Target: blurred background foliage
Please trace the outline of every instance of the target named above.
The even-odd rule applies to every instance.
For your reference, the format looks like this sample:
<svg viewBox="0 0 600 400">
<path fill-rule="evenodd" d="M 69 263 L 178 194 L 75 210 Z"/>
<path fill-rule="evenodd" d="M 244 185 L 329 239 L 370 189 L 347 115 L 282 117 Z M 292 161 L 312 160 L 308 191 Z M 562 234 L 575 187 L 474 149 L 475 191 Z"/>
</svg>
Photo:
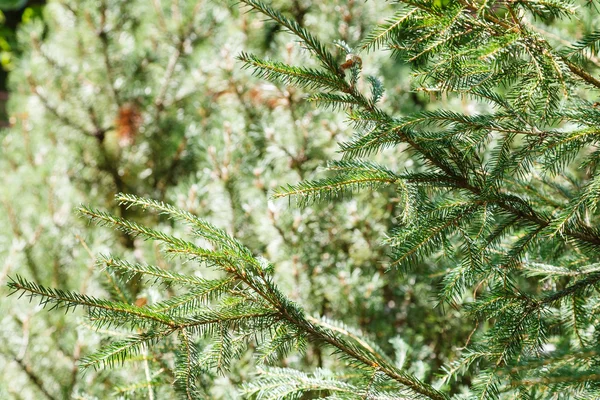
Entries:
<svg viewBox="0 0 600 400">
<path fill-rule="evenodd" d="M 45 0 L 2 0 L 0 3 L 0 126 L 8 126 L 8 116 L 6 113 L 6 102 L 8 98 L 7 78 L 8 72 L 14 68 L 15 64 L 15 58 L 18 57 L 19 49 L 16 33 L 19 25 L 29 23 L 36 19 L 41 19 L 43 7 L 46 2 Z"/>
<path fill-rule="evenodd" d="M 148 288 L 142 282 L 119 288 L 110 274 L 95 267 L 95 258 L 102 253 L 123 254 L 132 261 L 152 263 L 164 268 L 193 271 L 195 266 L 164 259 L 153 245 L 86 225 L 72 210 L 83 203 L 168 230 L 176 228 L 169 222 L 120 207 L 113 199 L 116 192 L 126 192 L 172 203 L 216 223 L 277 266 L 276 281 L 309 312 L 339 319 L 375 334 L 381 346 L 405 362 L 409 371 L 421 378 L 431 377 L 431 365 L 439 366 L 453 356 L 452 343 L 461 343 L 469 335 L 452 310 L 437 309 L 431 290 L 438 284 L 435 276 L 387 271 L 387 250 L 382 241 L 394 222 L 396 203 L 387 201 L 392 193 L 373 193 L 302 209 L 269 199 L 272 188 L 324 175 L 319 170 L 327 160 L 338 158 L 337 143 L 351 136 L 341 113 L 318 110 L 304 99 L 307 93 L 254 79 L 235 58 L 242 50 L 294 64 L 310 62 L 304 50 L 277 26 L 258 15 L 246 13 L 236 2 L 146 0 L 55 0 L 44 6 L 18 4 L 22 18 L 15 35 L 5 34 L 2 50 L 10 53 L 4 66 L 9 71 L 8 127 L 1 132 L 0 233 L 0 389 L 1 399 L 146 397 L 135 385 L 149 364 L 153 380 L 166 383 L 156 389 L 158 398 L 169 397 L 169 352 L 156 349 L 117 370 L 79 371 L 76 361 L 99 345 L 102 335 L 79 322 L 77 316 L 50 313 L 6 295 L 6 275 L 20 274 L 46 285 L 142 304 L 169 296 L 169 289 Z M 355 45 L 389 12 L 387 2 L 283 0 L 272 5 L 318 33 L 326 44 L 340 39 Z M 393 112 L 405 113 L 426 107 L 431 98 L 410 91 L 407 68 L 380 53 L 363 57 L 365 74 L 383 74 L 387 89 L 385 103 Z M 257 370 L 249 355 L 236 364 L 228 376 L 206 376 L 202 383 L 209 398 L 238 398 L 238 387 Z M 305 355 L 294 354 L 279 364 L 309 370 L 332 361 L 310 346 Z M 384 152 L 385 163 L 399 170 L 411 159 Z M 395 337 L 400 330 L 410 343 Z"/>
</svg>

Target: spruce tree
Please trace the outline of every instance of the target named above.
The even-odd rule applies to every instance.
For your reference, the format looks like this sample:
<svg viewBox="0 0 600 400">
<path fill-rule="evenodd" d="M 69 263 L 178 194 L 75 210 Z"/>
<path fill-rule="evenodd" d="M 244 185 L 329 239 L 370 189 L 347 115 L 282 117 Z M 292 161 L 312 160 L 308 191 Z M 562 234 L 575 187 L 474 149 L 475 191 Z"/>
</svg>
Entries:
<svg viewBox="0 0 600 400">
<path fill-rule="evenodd" d="M 232 362 L 253 347 L 260 362 L 276 364 L 287 353 L 313 346 L 330 350 L 331 367 L 307 371 L 281 367 L 261 367 L 256 378 L 243 384 L 242 396 L 273 399 L 310 397 L 391 399 L 402 398 L 594 398 L 599 396 L 597 363 L 598 251 L 600 244 L 597 211 L 596 139 L 599 127 L 597 56 L 599 34 L 592 29 L 599 16 L 594 1 L 401 0 L 398 11 L 360 43 L 338 42 L 334 51 L 302 24 L 260 1 L 242 0 L 247 7 L 270 18 L 291 33 L 316 61 L 293 65 L 243 52 L 238 59 L 259 77 L 310 90 L 312 103 L 345 110 L 357 134 L 340 145 L 342 159 L 328 163 L 331 176 L 280 188 L 273 197 L 295 198 L 303 205 L 367 190 L 386 194 L 389 203 L 395 202 L 395 222 L 386 239 L 392 257 L 386 267 L 398 277 L 420 277 L 433 282 L 438 309 L 457 314 L 467 334 L 451 344 L 453 352 L 431 356 L 434 373 L 421 376 L 411 368 L 410 336 L 396 340 L 394 358 L 385 351 L 386 343 L 377 343 L 377 330 L 357 330 L 323 316 L 313 316 L 281 290 L 276 278 L 277 267 L 216 225 L 172 205 L 127 194 L 116 195 L 121 206 L 152 210 L 188 226 L 189 240 L 92 207 L 80 207 L 80 213 L 94 222 L 115 228 L 131 236 L 159 242 L 167 255 L 207 266 L 215 275 L 204 275 L 128 261 L 115 254 L 102 256 L 101 266 L 122 280 L 142 277 L 173 296 L 150 304 L 136 304 L 52 288 L 15 275 L 9 284 L 13 292 L 37 298 L 46 306 L 84 309 L 92 326 L 127 329 L 131 334 L 101 347 L 81 362 L 88 367 L 109 367 L 154 349 L 174 356 L 173 381 L 182 398 L 202 398 L 201 381 L 209 369 L 225 373 Z M 362 73 L 369 68 L 370 53 L 384 47 L 413 69 L 412 88 L 422 103 L 425 95 L 437 100 L 421 111 L 401 115 L 396 105 L 386 105 L 382 80 Z M 380 156 L 389 153 L 413 160 L 400 169 Z"/>
</svg>

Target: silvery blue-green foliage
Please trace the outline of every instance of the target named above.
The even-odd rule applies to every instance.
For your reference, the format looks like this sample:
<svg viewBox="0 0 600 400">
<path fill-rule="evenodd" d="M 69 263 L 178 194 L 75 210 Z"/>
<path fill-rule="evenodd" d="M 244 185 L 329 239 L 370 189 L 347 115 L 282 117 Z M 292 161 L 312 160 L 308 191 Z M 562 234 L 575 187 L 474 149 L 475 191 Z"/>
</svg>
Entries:
<svg viewBox="0 0 600 400">
<path fill-rule="evenodd" d="M 128 309 L 188 299 L 182 315 L 212 300 L 209 281 L 223 279 L 219 272 L 204 270 L 196 282 L 200 287 L 154 285 L 156 280 L 128 274 L 126 268 L 104 266 L 102 255 L 117 254 L 129 264 L 155 265 L 175 273 L 196 276 L 197 264 L 163 256 L 156 244 L 88 225 L 72 210 L 83 203 L 173 235 L 186 230 L 163 217 L 119 204 L 113 194 L 122 190 L 173 203 L 224 228 L 273 265 L 273 280 L 308 313 L 340 320 L 357 327 L 376 330 L 380 345 L 393 353 L 395 347 L 387 341 L 402 331 L 409 336 L 411 374 L 425 380 L 433 371 L 422 362 L 433 354 L 429 338 L 445 334 L 433 326 L 442 313 L 432 308 L 436 299 L 418 296 L 434 284 L 427 278 L 399 280 L 396 272 L 386 273 L 383 236 L 390 226 L 396 203 L 389 203 L 387 193 L 371 196 L 372 206 L 358 198 L 301 209 L 290 209 L 286 202 L 268 202 L 272 188 L 318 176 L 314 171 L 336 156 L 336 141 L 349 139 L 340 114 L 314 108 L 301 90 L 254 80 L 234 57 L 244 50 L 291 62 L 309 62 L 299 42 L 259 15 L 246 13 L 236 4 L 161 1 L 50 1 L 42 19 L 22 28 L 19 34 L 23 55 L 11 77 L 11 128 L 2 132 L 0 195 L 3 230 L 0 236 L 0 282 L 16 274 L 43 287 L 114 301 Z M 179 335 L 142 348 L 117 368 L 82 369 L 88 356 L 110 339 L 121 340 L 133 333 L 141 336 L 144 326 L 93 326 L 80 314 L 48 313 L 13 296 L 1 301 L 0 398 L 172 397 L 177 370 L 173 362 L 181 357 Z M 341 369 L 343 365 L 309 340 L 302 351 L 281 356 L 291 332 L 279 328 L 280 343 L 261 341 L 255 358 L 247 349 L 235 354 L 226 375 L 218 363 L 197 377 L 196 388 L 210 398 L 238 398 L 238 389 L 263 362 L 280 367 Z M 380 9 L 368 4 L 335 1 L 320 3 L 283 1 L 272 4 L 333 43 L 335 39 L 355 43 L 367 34 Z M 199 354 L 208 349 L 218 352 L 219 343 L 205 336 L 194 338 Z M 399 93 L 391 98 L 407 100 L 407 86 L 398 86 Z M 448 357 L 452 349 L 442 345 L 436 350 Z M 335 56 L 344 62 L 343 45 Z M 403 164 L 407 158 L 395 158 L 390 162 Z M 456 328 L 457 336 L 469 333 Z"/>
</svg>

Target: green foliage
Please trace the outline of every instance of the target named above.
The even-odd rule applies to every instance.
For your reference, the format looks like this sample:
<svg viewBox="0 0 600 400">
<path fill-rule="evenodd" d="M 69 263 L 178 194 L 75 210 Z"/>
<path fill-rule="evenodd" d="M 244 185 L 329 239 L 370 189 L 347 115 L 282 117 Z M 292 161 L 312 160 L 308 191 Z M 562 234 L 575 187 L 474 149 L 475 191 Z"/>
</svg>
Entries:
<svg viewBox="0 0 600 400">
<path fill-rule="evenodd" d="M 254 353 L 260 374 L 242 384 L 237 396 L 272 399 L 295 398 L 428 398 L 432 399 L 593 398 L 600 396 L 597 381 L 597 324 L 599 264 L 597 140 L 600 122 L 595 96 L 598 92 L 597 34 L 591 28 L 600 19 L 593 3 L 585 1 L 398 1 L 400 9 L 369 35 L 328 45 L 299 20 L 258 1 L 242 0 L 244 5 L 283 26 L 316 60 L 316 67 L 304 60 L 299 66 L 242 51 L 238 59 L 258 77 L 312 91 L 309 100 L 334 110 L 343 109 L 356 134 L 350 139 L 340 138 L 342 160 L 328 163 L 329 177 L 320 180 L 305 176 L 300 155 L 291 158 L 289 166 L 297 169 L 301 183 L 281 185 L 273 197 L 292 197 L 319 210 L 316 201 L 359 193 L 356 201 L 370 211 L 385 207 L 386 244 L 373 251 L 370 236 L 363 236 L 370 253 L 363 261 L 355 254 L 356 271 L 387 272 L 383 292 L 358 330 L 336 320 L 351 322 L 362 309 L 332 312 L 327 302 L 290 294 L 299 280 L 286 287 L 279 260 L 266 260 L 250 233 L 238 223 L 227 232 L 206 219 L 163 202 L 125 194 L 116 197 L 121 216 L 84 206 L 79 211 L 97 224 L 115 228 L 132 237 L 159 243 L 155 248 L 170 256 L 171 264 L 133 263 L 109 254 L 102 259 L 113 298 L 107 299 L 70 290 L 56 289 L 15 275 L 8 285 L 13 292 L 37 298 L 43 306 L 86 309 L 87 324 L 97 329 L 116 328 L 122 336 L 83 359 L 82 365 L 99 367 L 140 360 L 145 366 L 145 393 L 152 397 L 156 386 L 170 381 L 182 398 L 204 398 L 214 386 L 213 374 L 230 375 L 249 353 Z M 368 75 L 379 71 L 371 54 L 358 54 L 345 42 L 358 43 L 361 51 L 385 48 L 414 71 L 411 88 L 417 101 L 421 93 L 440 101 L 423 102 L 422 109 L 404 112 L 383 94 L 388 81 Z M 117 298 L 125 281 L 161 288 L 163 296 L 147 304 Z M 152 228 L 124 214 L 130 207 L 154 210 L 171 221 L 167 227 Z M 252 190 L 241 187 L 243 180 L 221 170 L 219 175 L 232 200 Z M 305 248 L 324 256 L 306 259 L 311 278 L 330 255 L 304 241 Z M 381 309 L 395 306 L 401 292 L 414 310 L 390 317 Z M 86 123 L 75 122 L 48 103 L 45 107 L 60 121 L 85 133 Z M 347 310 L 360 285 L 341 292 L 342 301 L 334 305 Z M 351 246 L 356 239 L 339 240 L 331 228 L 326 244 Z M 322 290 L 336 292 L 348 277 L 338 273 L 338 282 L 327 281 Z M 315 361 L 288 363 L 294 353 L 315 354 Z M 582 21 L 583 39 L 571 33 L 573 16 Z M 147 372 L 159 368 L 171 371 L 170 379 Z M 161 192 L 141 184 L 143 195 Z M 389 249 L 390 262 L 382 265 L 384 249 Z M 369 219 L 360 229 L 374 231 Z M 285 243 L 288 231 L 277 227 Z M 400 320 L 399 329 L 384 329 Z M 87 131 L 98 140 L 98 130 Z M 334 353 L 325 358 L 322 349 Z"/>
</svg>

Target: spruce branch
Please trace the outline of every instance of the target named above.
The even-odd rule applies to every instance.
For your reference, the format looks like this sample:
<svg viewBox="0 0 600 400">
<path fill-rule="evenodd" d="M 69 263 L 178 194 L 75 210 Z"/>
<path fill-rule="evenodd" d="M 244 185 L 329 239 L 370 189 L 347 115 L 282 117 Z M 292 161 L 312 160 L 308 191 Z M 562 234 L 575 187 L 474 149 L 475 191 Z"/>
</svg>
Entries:
<svg viewBox="0 0 600 400">
<path fill-rule="evenodd" d="M 378 25 L 376 29 L 372 30 L 361 45 L 361 49 L 369 51 L 375 50 L 381 47 L 391 39 L 389 38 L 402 28 L 402 24 L 412 16 L 419 9 L 415 8 L 412 9 L 399 10 L 393 17 L 389 19 L 383 24 Z"/>
<path fill-rule="evenodd" d="M 599 80 L 591 75 L 583 69 L 565 57 L 562 60 L 571 72 L 579 77 L 589 84 L 600 90 L 600 80 Z M 484 18 L 498 26 L 501 29 L 508 31 L 514 31 L 519 32 L 521 29 L 520 21 L 515 24 L 511 24 L 502 21 L 488 13 L 484 13 Z M 476 7 L 465 0 L 458 0 L 465 8 L 471 12 L 476 12 L 478 11 Z M 544 44 L 548 47 L 547 43 Z"/>
<path fill-rule="evenodd" d="M 107 255 L 100 255 L 98 261 L 99 264 L 104 266 L 109 269 L 123 273 L 128 277 L 132 278 L 138 274 L 142 274 L 150 276 L 157 280 L 169 284 L 175 283 L 190 286 L 205 286 L 211 282 L 201 278 L 191 275 L 187 275 L 181 274 L 150 265 L 136 264 Z"/>
<path fill-rule="evenodd" d="M 364 188 L 373 188 L 396 183 L 397 178 L 390 178 L 390 176 L 385 176 L 357 171 L 353 174 L 349 176 L 341 176 L 334 178 L 311 182 L 303 182 L 297 185 L 284 187 L 277 190 L 273 195 L 274 198 L 278 198 L 294 196 L 303 204 L 313 200 L 317 200 L 321 198 L 332 198 L 343 193 Z"/>
<path fill-rule="evenodd" d="M 325 48 L 315 36 L 295 21 L 291 19 L 285 18 L 282 14 L 271 7 L 257 0 L 241 0 L 241 2 L 255 10 L 264 14 L 284 27 L 301 40 L 304 45 L 316 56 L 324 67 L 336 75 L 343 77 L 343 73 L 340 69 L 333 55 L 325 49 Z"/>
<path fill-rule="evenodd" d="M 100 310 L 101 316 L 120 316 L 127 315 L 137 320 L 142 324 L 146 321 L 174 328 L 176 326 L 175 322 L 168 316 L 124 303 L 94 298 L 90 296 L 73 292 L 69 292 L 58 289 L 53 289 L 44 287 L 36 283 L 28 281 L 18 275 L 9 281 L 7 285 L 12 292 L 11 294 L 20 293 L 20 296 L 26 295 L 32 299 L 35 297 L 40 297 L 40 304 L 44 306 L 52 304 L 52 308 L 65 308 L 67 312 L 82 307 L 92 310 Z"/>
<path fill-rule="evenodd" d="M 198 360 L 198 352 L 187 330 L 185 328 L 180 331 L 180 336 L 182 344 L 182 350 L 178 357 L 183 361 L 178 363 L 178 367 L 175 373 L 176 378 L 175 385 L 177 387 L 183 392 L 187 400 L 192 400 L 199 397 L 198 389 L 195 382 Z"/>
<path fill-rule="evenodd" d="M 246 383 L 243 387 L 243 394 L 248 397 L 265 395 L 271 398 L 293 398 L 311 393 L 316 394 L 336 394 L 342 398 L 348 399 L 365 398 L 362 394 L 362 391 L 357 386 L 340 381 L 342 377 L 328 371 L 318 370 L 313 374 L 308 374 L 289 368 L 272 368 L 261 369 L 255 382 Z"/>
<path fill-rule="evenodd" d="M 343 91 L 347 89 L 347 84 L 344 79 L 330 73 L 313 69 L 291 66 L 280 62 L 276 62 L 260 59 L 255 56 L 243 52 L 238 56 L 238 60 L 244 62 L 246 68 L 252 68 L 255 75 L 262 79 L 275 81 L 279 81 L 287 85 L 294 85 L 310 89 L 322 89 L 334 91 Z"/>
<path fill-rule="evenodd" d="M 179 315 L 184 314 L 189 314 L 192 312 L 196 312 L 199 307 L 220 296 L 227 292 L 234 281 L 231 277 L 226 279 L 207 281 L 203 285 L 199 285 L 182 295 L 173 297 L 167 300 L 153 304 L 148 307 L 150 310 L 161 313 L 175 314 Z"/>
<path fill-rule="evenodd" d="M 360 106 L 361 104 L 354 97 L 347 95 L 339 95 L 331 93 L 315 93 L 306 98 L 307 100 L 316 104 L 323 107 L 329 107 L 334 110 L 341 109 L 346 107 L 355 106 Z"/>
<path fill-rule="evenodd" d="M 160 339 L 171 333 L 171 331 L 148 331 L 141 334 L 129 337 L 121 340 L 115 341 L 88 356 L 81 358 L 79 365 L 83 368 L 113 367 L 117 364 L 123 364 L 125 360 L 135 355 L 140 353 L 147 344 L 155 343 Z"/>
<path fill-rule="evenodd" d="M 153 209 L 176 220 L 184 221 L 193 228 L 195 233 L 219 246 L 223 246 L 226 249 L 230 249 L 246 256 L 252 256 L 251 252 L 237 240 L 229 235 L 223 230 L 206 221 L 201 219 L 187 211 L 177 208 L 165 203 L 151 199 L 142 198 L 131 194 L 118 193 L 115 197 L 119 203 L 128 206 L 135 206 L 140 207 L 144 210 L 148 208 Z"/>
<path fill-rule="evenodd" d="M 140 266 L 104 257 L 104 261 L 113 268 L 145 273 L 168 282 L 177 281 L 193 285 L 198 291 L 151 306 L 139 307 L 97 299 L 78 294 L 45 288 L 17 277 L 8 285 L 12 290 L 40 297 L 43 304 L 52 303 L 69 308 L 79 306 L 87 307 L 97 324 L 130 324 L 132 318 L 139 321 L 133 324 L 145 328 L 144 320 L 152 321 L 152 325 L 160 329 L 119 341 L 99 351 L 98 355 L 86 361 L 84 365 L 109 364 L 132 356 L 147 344 L 178 331 L 185 342 L 186 333 L 203 334 L 216 334 L 225 339 L 225 327 L 228 331 L 247 325 L 249 329 L 259 330 L 284 322 L 316 342 L 332 347 L 347 360 L 378 371 L 414 392 L 432 399 L 445 399 L 446 396 L 429 385 L 397 369 L 387 357 L 383 356 L 379 349 L 345 328 L 338 327 L 305 316 L 302 308 L 290 301 L 275 285 L 262 268 L 262 263 L 254 258 L 249 262 L 247 254 L 251 254 L 247 248 L 236 250 L 239 244 L 223 232 L 181 211 L 176 211 L 170 206 L 134 198 L 126 198 L 129 203 L 151 206 L 192 223 L 203 230 L 205 235 L 208 231 L 222 244 L 227 244 L 228 258 L 226 272 L 230 278 L 211 282 L 159 271 L 156 267 Z M 167 243 L 175 250 L 190 251 L 195 257 L 199 254 L 220 263 L 225 255 L 208 251 L 183 240 L 103 212 L 82 207 L 80 212 L 100 224 L 112 226 L 132 234 Z M 261 300 L 255 305 L 249 303 L 245 297 L 219 308 L 203 308 L 198 301 L 216 288 L 235 281 L 242 283 Z M 209 358 L 220 368 L 230 355 L 221 342 Z M 186 392 L 192 390 L 189 381 L 189 372 L 186 368 L 181 374 L 185 383 Z"/>
</svg>

